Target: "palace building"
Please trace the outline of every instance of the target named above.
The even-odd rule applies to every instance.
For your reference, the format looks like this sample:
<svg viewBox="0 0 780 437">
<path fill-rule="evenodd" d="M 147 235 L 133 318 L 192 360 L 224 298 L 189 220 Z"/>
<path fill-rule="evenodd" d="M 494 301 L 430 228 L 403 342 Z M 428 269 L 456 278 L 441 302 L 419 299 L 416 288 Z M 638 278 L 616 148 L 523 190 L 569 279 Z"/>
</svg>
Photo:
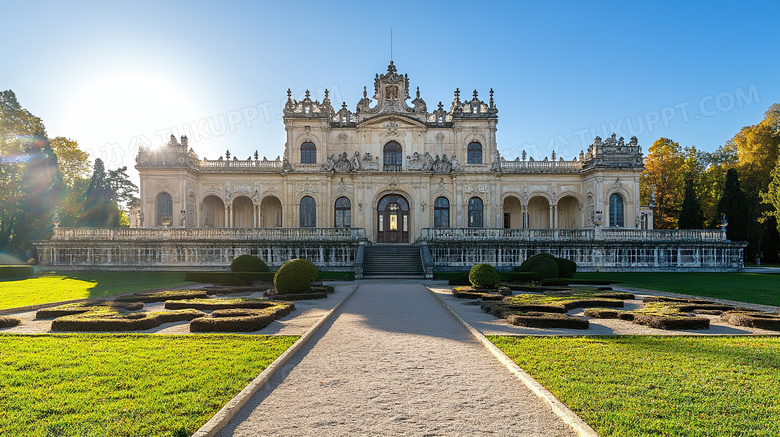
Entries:
<svg viewBox="0 0 780 437">
<path fill-rule="evenodd" d="M 311 100 L 309 91 L 301 101 L 294 100 L 289 89 L 283 115 L 286 137 L 283 155 L 274 160 L 226 155 L 217 159 L 200 159 L 188 145 L 187 137 L 174 138 L 161 149 L 140 149 L 136 167 L 140 173 L 141 207 L 130 216 L 135 228 L 121 231 L 58 229 L 49 245 L 42 244 L 45 259 L 54 264 L 88 259 L 143 268 L 167 265 L 184 268 L 203 264 L 222 268 L 238 253 L 256 253 L 274 265 L 295 256 L 307 257 L 327 269 L 353 268 L 361 275 L 364 252 L 388 244 L 417 246 L 427 274 L 433 269 L 460 269 L 485 261 L 506 269 L 541 250 L 572 258 L 586 269 L 741 269 L 742 244 L 729 242 L 722 231 L 652 231 L 652 206 L 641 206 L 639 186 L 643 167 L 642 150 L 636 138 L 597 138 L 589 148 L 570 161 L 558 157 L 503 159 L 495 144 L 499 112 L 491 89 L 485 102 L 476 91 L 462 98 L 458 89 L 447 108 L 440 102 L 429 109 L 418 88 L 411 89 L 408 76 L 400 74 L 391 60 L 385 73 L 375 76 L 371 98 L 367 89 L 352 111 L 345 102 L 336 111 L 326 90 L 322 101 Z M 102 241 L 109 246 L 87 249 L 85 241 Z M 110 241 L 127 241 L 111 247 Z"/>
</svg>

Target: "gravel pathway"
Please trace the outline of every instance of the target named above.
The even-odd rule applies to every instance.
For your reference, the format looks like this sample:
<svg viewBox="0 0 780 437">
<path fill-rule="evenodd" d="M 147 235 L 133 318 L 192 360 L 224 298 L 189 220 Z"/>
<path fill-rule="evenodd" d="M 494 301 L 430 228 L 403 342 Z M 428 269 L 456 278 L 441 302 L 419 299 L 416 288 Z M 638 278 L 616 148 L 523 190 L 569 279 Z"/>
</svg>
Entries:
<svg viewBox="0 0 780 437">
<path fill-rule="evenodd" d="M 513 376 L 444 309 L 418 281 L 393 281 L 393 283 L 364 283 L 307 345 L 275 375 L 267 386 L 259 391 L 218 435 L 223 436 L 336 436 L 351 435 L 480 436 L 484 435 L 571 436 L 576 435 L 546 405 Z"/>
</svg>

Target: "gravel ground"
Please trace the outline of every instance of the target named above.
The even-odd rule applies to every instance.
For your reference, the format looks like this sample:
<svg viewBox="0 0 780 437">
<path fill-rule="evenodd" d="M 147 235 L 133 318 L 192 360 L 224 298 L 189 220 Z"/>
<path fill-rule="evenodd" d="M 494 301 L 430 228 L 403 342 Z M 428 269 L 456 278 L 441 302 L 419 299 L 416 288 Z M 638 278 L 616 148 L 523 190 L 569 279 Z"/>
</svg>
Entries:
<svg viewBox="0 0 780 437">
<path fill-rule="evenodd" d="M 263 329 L 248 334 L 273 335 L 301 335 L 305 332 L 357 286 L 354 282 L 328 283 L 335 286 L 335 293 L 329 293 L 326 299 L 295 301 L 296 310 L 272 323 Z M 51 333 L 51 320 L 35 320 L 36 311 L 18 312 L 4 315 L 21 319 L 21 324 L 12 328 L 0 329 L 0 333 L 27 334 L 34 334 Z M 132 333 L 167 334 L 190 334 L 188 321 L 163 324 L 157 328 L 141 331 L 132 331 Z M 164 311 L 164 302 L 145 304 L 143 311 Z M 214 296 L 218 298 L 251 297 L 262 297 L 262 292 L 248 294 L 234 294 Z"/>
<path fill-rule="evenodd" d="M 710 329 L 702 330 L 662 330 L 615 319 L 598 319 L 588 318 L 590 323 L 589 328 L 584 330 L 572 329 L 547 329 L 523 327 L 511 325 L 504 320 L 485 313 L 480 309 L 480 301 L 455 298 L 451 292 L 451 287 L 440 281 L 430 281 L 427 286 L 451 309 L 460 317 L 484 335 L 536 335 L 541 336 L 552 335 L 571 336 L 592 335 L 778 335 L 778 332 L 752 328 L 732 326 L 721 321 L 719 316 L 698 315 L 710 319 Z M 642 307 L 642 298 L 649 295 L 705 299 L 737 306 L 748 307 L 771 312 L 780 310 L 776 307 L 752 304 L 671 293 L 613 287 L 614 291 L 626 291 L 634 293 L 637 299 L 625 301 L 625 310 L 634 310 Z M 585 309 L 577 309 L 569 312 L 570 315 L 583 316 Z"/>
<path fill-rule="evenodd" d="M 394 281 L 390 283 L 365 282 L 308 344 L 275 375 L 267 386 L 260 390 L 218 435 L 223 436 L 338 436 L 349 435 L 480 436 L 485 435 L 570 436 L 575 434 L 546 405 L 513 376 L 479 343 L 416 281 Z"/>
</svg>

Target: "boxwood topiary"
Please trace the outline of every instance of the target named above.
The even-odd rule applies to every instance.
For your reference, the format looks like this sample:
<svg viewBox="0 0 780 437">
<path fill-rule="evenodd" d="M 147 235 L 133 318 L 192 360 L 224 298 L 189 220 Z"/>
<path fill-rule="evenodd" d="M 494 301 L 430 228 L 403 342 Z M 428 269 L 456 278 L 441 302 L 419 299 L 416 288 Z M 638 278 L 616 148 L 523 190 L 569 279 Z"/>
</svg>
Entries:
<svg viewBox="0 0 780 437">
<path fill-rule="evenodd" d="M 231 272 L 268 272 L 270 271 L 265 262 L 256 256 L 244 254 L 235 258 L 231 264 Z"/>
<path fill-rule="evenodd" d="M 2 316 L 0 316 L 0 328 L 7 328 L 16 326 L 20 324 L 21 320 L 18 318 Z"/>
<path fill-rule="evenodd" d="M 316 280 L 319 272 L 318 268 L 309 261 L 304 259 L 294 259 L 284 263 L 277 271 L 274 277 L 274 285 L 278 293 L 296 293 L 308 290 L 312 282 Z"/>
<path fill-rule="evenodd" d="M 555 260 L 558 266 L 558 278 L 572 278 L 576 272 L 577 266 L 575 262 L 571 260 L 563 258 L 557 258 L 556 256 Z"/>
<path fill-rule="evenodd" d="M 532 278 L 536 281 L 539 281 L 550 278 L 557 278 L 559 273 L 558 265 L 554 256 L 547 253 L 540 253 L 525 260 L 521 265 L 519 270 L 522 272 L 533 272 Z"/>
<path fill-rule="evenodd" d="M 481 263 L 472 267 L 469 273 L 469 281 L 473 287 L 486 288 L 495 288 L 500 283 L 501 279 L 499 274 L 495 267 L 488 264 Z"/>
</svg>

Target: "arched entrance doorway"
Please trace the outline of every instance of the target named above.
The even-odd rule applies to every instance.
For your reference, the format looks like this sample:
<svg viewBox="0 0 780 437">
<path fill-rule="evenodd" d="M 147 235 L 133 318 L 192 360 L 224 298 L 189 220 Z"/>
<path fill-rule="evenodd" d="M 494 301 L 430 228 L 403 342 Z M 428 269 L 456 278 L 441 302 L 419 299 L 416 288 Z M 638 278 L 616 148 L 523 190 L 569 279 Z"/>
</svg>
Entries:
<svg viewBox="0 0 780 437">
<path fill-rule="evenodd" d="M 389 194 L 381 198 L 377 207 L 377 243 L 409 243 L 409 203 L 403 196 L 395 194 Z"/>
</svg>

